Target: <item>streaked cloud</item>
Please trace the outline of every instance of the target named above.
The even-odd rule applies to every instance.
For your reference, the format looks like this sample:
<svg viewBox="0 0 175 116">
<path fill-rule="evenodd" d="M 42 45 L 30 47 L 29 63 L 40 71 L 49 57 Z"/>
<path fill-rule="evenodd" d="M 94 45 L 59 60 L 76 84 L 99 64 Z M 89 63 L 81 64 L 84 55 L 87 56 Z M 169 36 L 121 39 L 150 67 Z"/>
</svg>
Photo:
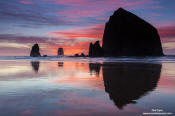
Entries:
<svg viewBox="0 0 175 116">
<path fill-rule="evenodd" d="M 163 47 L 168 50 L 175 49 L 175 42 L 165 42 L 167 43 L 163 43 Z"/>
<path fill-rule="evenodd" d="M 29 48 L 29 46 L 24 44 L 15 43 L 3 42 L 4 43 L 0 43 L 0 48 L 6 47 L 17 48 Z"/>
<path fill-rule="evenodd" d="M 171 5 L 175 2 L 171 0 L 171 3 L 163 0 L 99 0 L 1 0 L 0 3 L 0 42 L 1 48 L 0 53 L 5 54 L 8 50 L 12 53 L 17 53 L 21 54 L 28 55 L 31 46 L 35 43 L 39 43 L 43 54 L 56 55 L 58 47 L 62 47 L 65 49 L 65 53 L 70 55 L 83 52 L 88 54 L 88 49 L 89 43 L 98 40 L 102 40 L 103 33 L 105 24 L 110 16 L 117 8 L 122 7 L 130 11 L 149 22 L 157 26 L 162 42 L 166 44 L 164 45 L 166 50 L 175 49 L 172 45 L 167 46 L 168 42 L 174 42 L 175 33 L 175 28 L 174 24 L 170 25 L 168 24 L 174 21 L 175 17 L 172 12 L 175 7 Z M 166 21 L 166 23 L 160 23 Z"/>
<path fill-rule="evenodd" d="M 175 37 L 175 24 L 173 25 L 166 26 L 160 27 L 158 28 L 160 35 L 162 38 L 170 38 Z"/>
<path fill-rule="evenodd" d="M 0 35 L 0 42 L 1 40 L 0 47 L 0 55 L 5 55 L 7 50 L 9 50 L 9 54 L 8 55 L 11 53 L 15 53 L 17 55 L 26 55 L 28 56 L 30 52 L 32 45 L 36 43 L 39 43 L 40 49 L 42 55 L 44 54 L 53 55 L 57 55 L 57 51 L 59 47 L 63 47 L 66 55 L 72 55 L 77 53 L 81 53 L 83 52 L 87 54 L 88 52 L 89 41 L 79 41 L 75 39 L 67 39 L 56 37 L 49 38 L 47 37 L 41 37 L 27 36 L 21 35 L 3 34 L 5 35 Z"/>
<path fill-rule="evenodd" d="M 151 4 L 154 4 L 154 6 L 159 6 L 157 2 L 155 2 L 152 0 L 131 0 L 133 1 L 127 0 L 68 0 L 64 1 L 58 0 L 49 0 L 47 1 L 53 2 L 57 4 L 65 5 L 69 8 L 66 9 L 57 11 L 56 13 L 60 15 L 65 17 L 65 19 L 71 19 L 71 21 L 77 21 L 81 19 L 79 18 L 87 18 L 89 17 L 94 18 L 98 20 L 98 16 L 102 16 L 104 17 L 109 16 L 109 12 L 113 11 L 120 7 L 124 7 L 124 8 L 132 10 L 135 9 L 141 9 L 146 8 L 148 7 L 152 9 L 153 7 L 152 8 Z"/>
<path fill-rule="evenodd" d="M 62 31 L 49 32 L 48 34 L 52 36 L 60 37 L 68 39 L 75 39 L 81 41 L 95 41 L 101 39 L 102 39 L 104 29 L 104 25 L 102 24 L 95 24 L 97 25 L 85 26 L 83 27 L 70 29 Z"/>
<path fill-rule="evenodd" d="M 26 27 L 39 26 L 39 27 L 46 26 L 64 25 L 71 25 L 71 23 L 66 22 L 61 18 L 53 13 L 52 14 L 53 10 L 51 6 L 51 5 L 47 7 L 44 5 L 37 4 L 29 5 L 26 6 L 26 4 L 33 3 L 32 1 L 22 0 L 23 1 L 14 0 L 11 4 L 9 0 L 5 1 L 0 1 L 0 8 L 1 6 L 0 13 L 0 20 L 2 24 L 2 22 L 9 23 L 18 24 L 18 26 L 22 25 L 26 25 Z M 19 2 L 20 2 L 21 5 L 19 5 Z M 22 2 L 23 4 L 21 4 Z"/>
<path fill-rule="evenodd" d="M 33 2 L 28 0 L 21 0 L 20 3 L 30 5 L 28 4 L 33 4 Z"/>
</svg>

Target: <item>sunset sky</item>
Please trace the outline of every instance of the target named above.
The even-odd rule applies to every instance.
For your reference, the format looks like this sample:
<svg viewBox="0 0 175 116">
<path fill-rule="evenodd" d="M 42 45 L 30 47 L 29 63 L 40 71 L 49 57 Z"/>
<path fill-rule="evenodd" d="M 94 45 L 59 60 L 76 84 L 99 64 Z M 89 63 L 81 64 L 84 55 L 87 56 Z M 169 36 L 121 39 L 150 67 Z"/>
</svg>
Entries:
<svg viewBox="0 0 175 116">
<path fill-rule="evenodd" d="M 28 56 L 31 48 L 33 44 L 37 42 L 40 46 L 41 54 L 53 55 L 57 55 L 57 50 L 59 47 L 63 47 L 66 55 L 72 55 L 76 53 L 82 53 L 80 52 L 88 53 L 88 47 L 90 42 L 94 42 L 97 40 L 102 40 L 103 32 L 105 24 L 108 20 L 109 16 L 111 16 L 115 10 L 121 7 L 137 15 L 150 23 L 155 26 L 158 30 L 162 41 L 163 49 L 165 54 L 175 54 L 175 0 L 0 0 L 0 56 Z"/>
</svg>

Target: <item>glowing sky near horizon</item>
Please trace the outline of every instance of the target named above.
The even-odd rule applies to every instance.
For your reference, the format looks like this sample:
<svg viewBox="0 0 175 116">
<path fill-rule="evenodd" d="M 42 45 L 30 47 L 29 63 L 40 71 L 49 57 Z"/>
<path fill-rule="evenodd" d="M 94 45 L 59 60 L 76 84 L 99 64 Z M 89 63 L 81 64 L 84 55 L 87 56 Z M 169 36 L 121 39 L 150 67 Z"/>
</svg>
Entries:
<svg viewBox="0 0 175 116">
<path fill-rule="evenodd" d="M 103 32 L 105 24 L 108 20 L 109 16 L 111 16 L 115 10 L 121 7 L 137 15 L 147 21 L 153 25 L 158 29 L 161 39 L 165 55 L 166 54 L 175 54 L 175 17 L 174 13 L 175 9 L 175 0 L 1 0 L 0 3 L 0 56 L 17 56 L 19 55 L 28 56 L 31 48 L 33 44 L 37 42 L 39 45 L 41 50 L 41 54 L 56 55 L 58 47 L 63 47 L 66 55 L 72 55 L 76 53 L 88 53 L 88 47 L 90 42 L 94 42 L 97 40 L 102 40 Z"/>
</svg>

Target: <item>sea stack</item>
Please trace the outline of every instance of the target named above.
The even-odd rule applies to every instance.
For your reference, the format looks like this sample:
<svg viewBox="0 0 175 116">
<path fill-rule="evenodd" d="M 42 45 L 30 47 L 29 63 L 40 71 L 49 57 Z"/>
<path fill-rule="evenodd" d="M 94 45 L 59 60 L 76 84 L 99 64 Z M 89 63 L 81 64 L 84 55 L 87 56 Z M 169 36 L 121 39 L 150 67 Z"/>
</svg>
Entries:
<svg viewBox="0 0 175 116">
<path fill-rule="evenodd" d="M 36 44 L 34 44 L 30 53 L 30 56 L 33 57 L 40 57 L 41 56 L 39 50 L 39 46 L 36 42 Z"/>
<path fill-rule="evenodd" d="M 63 48 L 58 48 L 58 56 L 59 56 L 62 55 L 60 56 L 64 55 L 64 53 Z"/>
<path fill-rule="evenodd" d="M 159 35 L 157 31 L 157 29 L 147 22 L 135 15 L 119 7 L 118 11 L 117 9 L 106 24 L 103 37 L 103 41 L 102 50 L 104 50 L 104 56 L 108 57 L 125 56 L 163 56 L 163 52 L 161 43 Z M 92 46 L 91 44 L 90 47 Z"/>
<path fill-rule="evenodd" d="M 93 44 L 94 43 L 90 43 L 89 50 L 89 56 L 92 57 L 102 57 L 104 54 L 102 47 L 100 45 L 99 41 L 97 41 Z"/>
</svg>

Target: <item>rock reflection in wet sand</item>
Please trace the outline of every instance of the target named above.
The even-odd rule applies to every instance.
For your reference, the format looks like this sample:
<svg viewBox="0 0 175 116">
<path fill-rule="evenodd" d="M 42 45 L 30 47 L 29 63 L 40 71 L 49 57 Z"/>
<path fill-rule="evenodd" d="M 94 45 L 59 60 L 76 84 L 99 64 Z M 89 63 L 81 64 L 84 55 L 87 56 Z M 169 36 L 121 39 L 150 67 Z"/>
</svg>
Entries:
<svg viewBox="0 0 175 116">
<path fill-rule="evenodd" d="M 80 115 L 90 116 L 96 114 L 94 115 L 111 116 L 120 115 L 124 116 L 135 115 L 140 115 L 146 108 L 148 112 L 152 108 L 144 105 L 146 103 L 156 106 L 162 105 L 162 99 L 164 99 L 165 94 L 160 91 L 158 84 L 162 77 L 160 77 L 162 66 L 161 64 L 141 63 L 90 63 L 68 62 L 46 62 L 42 61 L 38 62 L 23 62 L 15 61 L 17 62 L 11 63 L 1 71 L 5 78 L 3 78 L 1 74 L 0 86 L 1 90 L 0 91 L 0 104 L 2 104 L 0 107 L 0 115 L 7 116 L 12 115 L 16 116 L 21 115 L 29 115 L 33 116 L 38 115 L 46 116 L 55 115 L 61 115 L 65 116 Z M 9 75 L 5 75 L 2 71 L 6 72 L 10 69 L 14 69 L 14 67 L 18 68 L 16 73 L 14 72 Z M 171 106 L 172 106 L 170 101 L 173 96 L 169 96 L 166 94 L 170 99 L 166 101 Z M 163 110 L 168 110 L 172 111 L 171 107 L 165 106 Z M 160 94 L 155 98 L 157 89 L 158 88 Z M 150 102 L 146 99 L 151 97 Z M 157 100 L 157 102 L 151 101 L 152 99 Z"/>
<path fill-rule="evenodd" d="M 39 71 L 39 67 L 40 63 L 39 61 L 31 61 L 31 65 L 33 69 L 36 73 Z"/>
<path fill-rule="evenodd" d="M 136 100 L 154 90 L 157 86 L 157 84 L 159 80 L 162 66 L 161 64 L 141 63 L 127 63 L 122 62 L 124 63 L 102 63 L 104 64 L 96 63 L 91 63 L 89 64 L 90 70 L 90 72 L 95 71 L 97 75 L 98 73 L 99 75 L 100 67 L 102 67 L 105 90 L 109 95 L 109 97 L 119 109 L 123 109 L 127 104 L 136 104 Z"/>
<path fill-rule="evenodd" d="M 135 104 L 137 99 L 149 93 L 149 91 L 153 91 L 156 87 L 160 77 L 161 69 L 161 64 L 137 63 L 116 63 L 110 64 L 104 63 L 103 66 L 103 76 L 104 80 L 105 90 L 109 95 L 110 99 L 114 101 L 115 105 L 120 109 L 121 109 L 126 105 L 131 103 Z"/>
</svg>

